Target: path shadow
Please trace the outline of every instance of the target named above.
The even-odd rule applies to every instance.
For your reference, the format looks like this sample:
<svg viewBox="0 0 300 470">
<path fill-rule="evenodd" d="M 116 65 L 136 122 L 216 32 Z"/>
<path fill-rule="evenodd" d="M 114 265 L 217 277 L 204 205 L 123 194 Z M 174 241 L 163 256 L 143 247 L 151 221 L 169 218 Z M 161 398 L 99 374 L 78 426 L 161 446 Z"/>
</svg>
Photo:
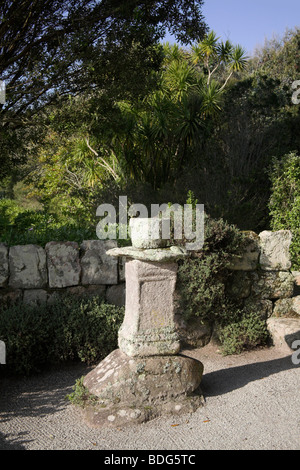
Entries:
<svg viewBox="0 0 300 470">
<path fill-rule="evenodd" d="M 66 406 L 68 402 L 66 396 L 72 392 L 77 379 L 86 374 L 91 369 L 83 364 L 76 364 L 74 365 L 64 366 L 41 373 L 30 377 L 12 378 L 5 378 L 0 381 L 0 416 L 2 423 L 14 417 L 33 417 L 37 416 L 42 417 L 59 411 Z"/>
<path fill-rule="evenodd" d="M 40 374 L 26 378 L 6 377 L 0 377 L 0 450 L 26 450 L 26 446 L 31 440 L 29 431 L 15 425 L 16 418 L 21 424 L 22 418 L 31 417 L 29 418 L 52 416 L 56 413 L 66 408 L 70 403 L 66 396 L 72 392 L 77 379 L 89 372 L 90 368 L 83 364 L 77 364 L 46 371 Z"/>
<path fill-rule="evenodd" d="M 300 366 L 294 365 L 291 356 L 287 356 L 285 357 L 279 358 L 263 362 L 258 362 L 222 369 L 204 374 L 201 384 L 201 389 L 205 396 L 209 397 L 222 395 L 243 387 L 251 382 L 263 379 L 271 375 L 288 370 L 298 368 L 300 373 Z"/>
<path fill-rule="evenodd" d="M 26 437 L 28 433 L 26 432 L 20 432 L 15 436 L 14 436 L 10 434 L 4 434 L 0 432 L 0 450 L 26 450 L 26 447 L 23 445 L 27 442 L 30 442 L 26 438 Z"/>
</svg>

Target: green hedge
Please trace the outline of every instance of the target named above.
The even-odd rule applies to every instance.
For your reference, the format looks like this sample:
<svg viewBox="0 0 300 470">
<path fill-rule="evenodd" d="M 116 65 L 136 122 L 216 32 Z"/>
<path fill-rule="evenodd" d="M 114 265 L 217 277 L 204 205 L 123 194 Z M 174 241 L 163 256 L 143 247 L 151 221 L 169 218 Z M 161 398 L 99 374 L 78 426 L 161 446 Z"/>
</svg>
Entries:
<svg viewBox="0 0 300 470">
<path fill-rule="evenodd" d="M 293 238 L 291 248 L 291 253 L 293 268 L 295 270 L 300 270 L 300 156 L 295 152 L 291 152 L 280 159 L 274 162 L 270 176 L 272 183 L 272 192 L 269 205 L 271 220 L 271 226 L 273 230 L 291 230 L 293 234 Z"/>
<path fill-rule="evenodd" d="M 60 221 L 56 215 L 48 213 L 43 210 L 26 210 L 19 205 L 16 201 L 9 199 L 0 199 L 0 242 L 3 242 L 11 246 L 15 245 L 36 244 L 43 246 L 50 241 L 75 241 L 80 243 L 84 240 L 97 239 L 96 234 L 96 226 L 82 226 L 78 223 L 68 223 Z"/>
<path fill-rule="evenodd" d="M 81 361 L 91 364 L 104 358 L 117 347 L 117 334 L 124 317 L 124 308 L 105 303 L 102 298 L 97 297 L 77 299 L 66 296 L 50 305 L 33 306 L 21 304 L 14 305 L 0 312 L 0 339 L 5 342 L 7 353 L 5 369 L 9 373 L 26 375 L 31 373 L 40 371 L 45 365 L 58 364 L 68 360 Z"/>
</svg>

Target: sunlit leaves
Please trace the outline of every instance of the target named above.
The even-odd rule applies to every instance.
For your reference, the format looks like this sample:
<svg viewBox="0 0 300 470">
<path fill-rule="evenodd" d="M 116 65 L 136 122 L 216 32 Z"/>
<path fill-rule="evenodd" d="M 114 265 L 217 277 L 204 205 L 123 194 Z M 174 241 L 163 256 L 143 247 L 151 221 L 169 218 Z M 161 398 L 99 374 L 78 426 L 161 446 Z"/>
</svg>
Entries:
<svg viewBox="0 0 300 470">
<path fill-rule="evenodd" d="M 234 71 L 235 72 L 241 71 L 245 69 L 247 64 L 247 58 L 245 54 L 245 50 L 239 45 L 237 45 L 237 46 L 233 48 L 233 50 L 230 55 L 231 56 L 231 60 L 229 63 L 230 69 Z"/>
<path fill-rule="evenodd" d="M 176 99 L 181 101 L 184 95 L 190 92 L 191 88 L 196 86 L 196 73 L 194 68 L 186 61 L 182 61 L 180 62 L 173 60 L 170 65 L 166 72 L 165 77 L 165 85 L 171 95 Z"/>
<path fill-rule="evenodd" d="M 208 116 L 215 117 L 221 111 L 222 103 L 222 94 L 223 90 L 221 90 L 219 85 L 217 81 L 212 80 L 208 87 L 204 88 L 202 92 L 202 111 L 204 116 Z"/>
<path fill-rule="evenodd" d="M 230 75 L 244 66 L 244 56 L 241 47 L 234 48 L 230 42 L 220 43 L 213 31 L 200 43 L 188 52 L 176 45 L 164 44 L 164 60 L 161 68 L 156 75 L 157 88 L 138 100 L 115 100 L 103 116 L 95 94 L 86 100 L 94 111 L 87 113 L 78 136 L 72 129 L 71 136 L 56 152 L 63 169 L 64 184 L 74 188 L 88 190 L 102 184 L 112 178 L 116 181 L 132 181 L 150 184 L 153 189 L 160 189 L 167 183 L 173 183 L 194 156 L 199 151 L 222 109 L 223 96 L 228 78 L 225 84 L 213 76 L 218 65 L 222 63 Z M 204 61 L 203 68 L 199 67 L 200 60 Z"/>
<path fill-rule="evenodd" d="M 218 39 L 215 32 L 211 31 L 202 41 L 192 47 L 193 55 L 193 62 L 196 64 L 203 61 L 207 67 L 208 66 L 209 60 L 217 57 L 218 49 Z"/>
<path fill-rule="evenodd" d="M 222 65 L 227 71 L 228 75 L 223 85 L 224 88 L 234 72 L 240 72 L 245 69 L 248 61 L 245 51 L 240 45 L 235 46 L 228 40 L 219 42 L 219 38 L 217 38 L 215 32 L 211 31 L 203 40 L 193 45 L 192 50 L 192 54 L 191 56 L 193 64 L 203 67 L 208 76 L 207 81 L 207 85 L 209 85 L 213 75 Z"/>
<path fill-rule="evenodd" d="M 227 64 L 230 60 L 231 59 L 234 48 L 232 44 L 229 40 L 226 40 L 226 42 L 221 42 L 217 47 L 217 52 L 219 59 L 222 63 Z"/>
</svg>

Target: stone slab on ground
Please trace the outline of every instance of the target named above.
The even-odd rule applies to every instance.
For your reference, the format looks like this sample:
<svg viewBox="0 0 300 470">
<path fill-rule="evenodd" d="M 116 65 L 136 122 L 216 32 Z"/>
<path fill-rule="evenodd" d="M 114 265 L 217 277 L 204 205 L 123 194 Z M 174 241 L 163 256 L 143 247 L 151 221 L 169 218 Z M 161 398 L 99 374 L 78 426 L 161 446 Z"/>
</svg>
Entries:
<svg viewBox="0 0 300 470">
<path fill-rule="evenodd" d="M 287 348 L 291 350 L 293 349 L 293 343 L 296 341 L 300 341 L 300 318 L 276 318 L 272 317 L 267 320 L 267 326 L 272 338 L 273 342 L 276 347 L 280 347 Z"/>
<path fill-rule="evenodd" d="M 163 414 L 164 416 L 171 414 L 177 415 L 194 411 L 203 404 L 203 398 L 198 390 L 203 374 L 203 364 L 199 361 L 182 355 L 174 356 L 162 356 L 130 358 L 118 349 L 108 356 L 86 376 L 83 383 L 93 398 L 90 406 L 85 405 L 83 412 L 84 417 L 91 426 L 101 427 L 110 426 L 117 426 L 129 424 L 146 422 Z"/>
</svg>

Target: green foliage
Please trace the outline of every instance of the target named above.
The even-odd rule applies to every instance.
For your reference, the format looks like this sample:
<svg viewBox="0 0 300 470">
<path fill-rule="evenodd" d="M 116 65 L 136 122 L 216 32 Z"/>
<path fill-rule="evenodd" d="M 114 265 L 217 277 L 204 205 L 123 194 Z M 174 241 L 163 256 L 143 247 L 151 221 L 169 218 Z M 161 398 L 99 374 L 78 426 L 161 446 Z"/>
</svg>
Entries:
<svg viewBox="0 0 300 470">
<path fill-rule="evenodd" d="M 49 122 L 45 139 L 39 149 L 36 167 L 30 171 L 29 178 L 33 193 L 52 213 L 56 212 L 62 218 L 67 212 L 80 219 L 93 202 L 95 192 L 100 191 L 112 181 L 124 183 L 130 181 L 148 183 L 156 190 L 173 182 L 180 174 L 184 166 L 189 164 L 190 158 L 207 136 L 222 108 L 224 86 L 214 79 L 207 83 L 203 67 L 193 63 L 192 55 L 175 45 L 164 44 L 164 58 L 161 68 L 153 74 L 156 86 L 144 93 L 143 97 L 133 100 L 129 98 L 109 100 L 96 90 L 71 99 L 60 107 L 53 107 L 49 113 Z M 223 61 L 225 69 L 230 65 Z"/>
<path fill-rule="evenodd" d="M 74 391 L 65 398 L 69 399 L 72 404 L 77 406 L 84 407 L 88 404 L 89 405 L 96 404 L 98 399 L 96 396 L 90 393 L 83 383 L 84 379 L 84 377 L 80 377 L 82 378 L 77 379 L 73 388 Z"/>
<path fill-rule="evenodd" d="M 86 222 L 83 226 L 71 218 L 68 220 L 60 220 L 58 215 L 42 210 L 26 210 L 14 200 L 6 199 L 0 200 L 0 242 L 3 242 L 11 246 L 15 245 L 36 244 L 43 246 L 50 241 L 75 241 L 80 243 L 84 240 L 91 239 L 96 239 L 96 223 L 93 225 Z"/>
<path fill-rule="evenodd" d="M 251 60 L 249 64 L 252 70 L 259 70 L 269 76 L 279 80 L 282 88 L 288 86 L 289 90 L 293 81 L 299 79 L 300 53 L 300 27 L 295 27 L 294 29 L 290 29 L 281 37 L 274 37 L 265 41 L 265 44 L 261 48 L 257 50 L 254 56 Z"/>
<path fill-rule="evenodd" d="M 181 184 L 192 189 L 198 200 L 205 204 L 206 210 L 213 218 L 222 218 L 244 230 L 253 230 L 258 232 L 271 228 L 268 208 L 271 186 L 267 173 L 274 156 L 279 158 L 288 152 L 300 149 L 300 106 L 295 106 L 292 102 L 292 82 L 300 77 L 297 74 L 300 66 L 299 27 L 285 36 L 282 41 L 271 41 L 269 45 L 256 52 L 255 57 L 249 60 L 246 69 L 238 74 L 234 73 L 223 96 L 222 111 L 215 121 L 210 133 L 197 147 L 181 177 L 181 181 L 177 180 L 177 187 Z M 213 76 L 222 84 L 228 76 L 223 72 L 223 67 L 219 66 Z M 213 59 L 209 70 L 213 70 Z"/>
<path fill-rule="evenodd" d="M 205 243 L 202 251 L 194 254 L 189 259 L 179 262 L 178 279 L 178 289 L 180 301 L 180 307 L 184 317 L 188 320 L 196 316 L 206 323 L 210 323 L 214 327 L 216 339 L 220 342 L 223 354 L 238 354 L 243 350 L 265 344 L 267 337 L 266 323 L 257 312 L 243 306 L 240 301 L 230 298 L 226 293 L 225 286 L 229 276 L 228 265 L 232 256 L 239 254 L 243 251 L 245 239 L 243 234 L 234 226 L 228 224 L 221 219 L 215 220 L 205 215 Z M 195 199 L 189 191 L 189 201 Z"/>
<path fill-rule="evenodd" d="M 13 224 L 18 215 L 25 211 L 22 208 L 15 200 L 9 199 L 3 198 L 5 199 L 0 199 L 0 233 L 3 233 L 3 230 L 9 225 Z"/>
<path fill-rule="evenodd" d="M 76 361 L 80 360 L 89 364 L 102 359 L 117 347 L 117 334 L 124 316 L 124 308 L 118 307 L 105 303 L 103 299 L 98 297 L 77 299 L 73 297 L 66 296 L 51 303 L 37 306 L 17 304 L 0 311 L 0 339 L 5 342 L 7 350 L 7 370 L 14 374 L 29 374 L 41 370 L 44 366 L 70 360 Z"/>
<path fill-rule="evenodd" d="M 200 42 L 192 47 L 192 57 L 194 64 L 202 64 L 208 77 L 207 80 L 207 85 L 211 84 L 212 75 L 216 73 L 219 68 L 223 68 L 223 70 L 227 75 L 221 89 L 225 87 L 228 81 L 235 72 L 241 72 L 247 67 L 248 59 L 246 56 L 245 51 L 239 44 L 235 46 L 228 40 L 224 43 L 223 41 L 219 42 L 219 38 L 216 37 L 216 33 L 214 31 L 210 31 L 210 33 Z"/>
<path fill-rule="evenodd" d="M 240 311 L 235 310 L 235 318 L 230 321 L 227 319 L 226 323 L 219 327 L 219 332 L 218 334 L 221 345 L 222 354 L 225 355 L 239 354 L 245 350 L 253 349 L 260 346 L 265 346 L 269 337 L 266 323 L 256 311 L 249 311 L 245 309 Z"/>
<path fill-rule="evenodd" d="M 237 228 L 228 224 L 221 219 L 215 220 L 205 214 L 204 237 L 204 244 L 203 249 L 199 252 L 194 252 L 190 258 L 179 263 L 178 278 L 178 284 L 181 300 L 182 310 L 187 318 L 193 316 L 199 317 L 204 321 L 209 321 L 213 323 L 218 317 L 223 315 L 224 309 L 226 308 L 225 283 L 228 272 L 226 268 L 232 255 L 240 252 L 243 240 L 243 235 Z"/>
<path fill-rule="evenodd" d="M 201 10 L 203 0 L 193 0 L 175 1 L 163 0 L 147 2 L 137 0 L 126 2 L 118 0 L 59 0 L 48 0 L 47 3 L 28 0 L 16 2 L 11 1 L 0 2 L 1 29 L 0 34 L 0 77 L 6 82 L 7 92 L 7 101 L 1 108 L 0 157 L 0 175 L 6 175 L 27 158 L 28 147 L 42 141 L 44 133 L 41 124 L 45 122 L 45 107 L 54 104 L 59 106 L 71 96 L 96 88 L 103 94 L 115 99 L 142 96 L 152 83 L 152 72 L 158 68 L 161 61 L 161 49 L 159 42 L 168 28 L 184 45 L 206 33 L 206 26 Z"/>
<path fill-rule="evenodd" d="M 292 152 L 279 159 L 275 160 L 272 168 L 270 172 L 270 176 L 272 184 L 272 190 L 269 205 L 271 220 L 271 225 L 273 230 L 291 230 L 293 234 L 293 238 L 291 248 L 292 263 L 295 270 L 300 270 L 300 157 L 296 152 Z"/>
<path fill-rule="evenodd" d="M 124 91 L 120 93 L 120 79 L 118 74 L 124 62 L 115 60 L 107 73 L 108 60 L 88 62 L 87 74 L 95 80 L 95 87 L 45 109 L 47 124 L 43 126 L 42 140 L 25 138 L 30 163 L 18 173 L 30 184 L 32 193 L 43 206 L 46 213 L 56 217 L 61 226 L 89 227 L 95 224 L 95 210 L 100 203 L 113 201 L 117 193 L 131 195 L 128 188 L 134 186 L 132 202 L 144 203 L 150 201 L 161 203 L 171 199 L 182 204 L 187 188 L 191 188 L 200 202 L 205 204 L 206 210 L 214 218 L 222 218 L 244 230 L 260 231 L 269 228 L 268 202 L 270 197 L 270 183 L 267 172 L 272 156 L 279 157 L 293 150 L 299 151 L 300 107 L 291 103 L 291 82 L 298 78 L 299 62 L 299 28 L 279 40 L 271 40 L 247 62 L 242 48 L 227 41 L 222 43 L 213 31 L 194 44 L 189 51 L 176 45 L 158 46 L 147 66 L 152 85 L 133 95 Z M 119 86 L 110 89 L 100 86 L 105 69 L 105 85 L 114 66 L 117 70 L 112 75 Z M 140 45 L 128 49 L 129 55 L 141 54 Z M 146 14 L 142 6 L 137 16 Z M 118 59 L 117 47 L 112 51 Z M 107 196 L 107 189 L 111 189 L 111 198 Z M 153 60 L 156 55 L 160 57 L 158 61 Z M 145 61 L 149 59 L 147 50 Z"/>
</svg>

